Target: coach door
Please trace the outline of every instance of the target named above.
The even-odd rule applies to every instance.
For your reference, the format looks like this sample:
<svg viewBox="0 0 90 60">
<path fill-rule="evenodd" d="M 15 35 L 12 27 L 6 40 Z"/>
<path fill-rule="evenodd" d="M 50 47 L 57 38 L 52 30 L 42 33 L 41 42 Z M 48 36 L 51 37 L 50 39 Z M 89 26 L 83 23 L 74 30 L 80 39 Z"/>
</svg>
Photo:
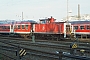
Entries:
<svg viewBox="0 0 90 60">
<path fill-rule="evenodd" d="M 14 32 L 14 28 L 12 24 L 10 27 L 10 32 L 13 33 Z"/>
<path fill-rule="evenodd" d="M 71 32 L 71 26 L 70 25 L 66 25 L 66 34 L 70 34 Z"/>
<path fill-rule="evenodd" d="M 31 25 L 31 32 L 34 32 L 35 30 L 35 24 L 33 22 Z"/>
<path fill-rule="evenodd" d="M 64 38 L 68 37 L 66 36 L 69 35 L 71 34 L 71 24 L 69 23 L 64 23 Z"/>
</svg>

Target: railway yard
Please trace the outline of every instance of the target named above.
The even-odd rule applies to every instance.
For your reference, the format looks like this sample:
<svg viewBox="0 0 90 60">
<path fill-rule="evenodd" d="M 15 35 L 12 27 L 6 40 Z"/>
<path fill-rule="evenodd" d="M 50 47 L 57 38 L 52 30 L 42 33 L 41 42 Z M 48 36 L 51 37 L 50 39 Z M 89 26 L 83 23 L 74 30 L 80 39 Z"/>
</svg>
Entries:
<svg viewBox="0 0 90 60">
<path fill-rule="evenodd" d="M 20 38 L 10 37 L 2 37 L 1 35 L 0 40 L 0 59 L 3 60 L 90 60 L 90 42 L 84 42 L 80 40 L 79 42 L 79 39 L 74 41 L 72 40 L 55 41 L 49 40 L 39 40 L 35 39 L 35 42 L 31 41 L 33 40 Z"/>
<path fill-rule="evenodd" d="M 17 0 L 10 1 L 6 1 L 2 0 L 0 6 L 1 6 L 0 13 L 1 11 L 0 22 L 0 60 L 90 60 L 90 14 L 89 9 L 87 9 L 90 5 L 88 5 L 89 3 L 85 0 L 86 1 L 82 1 L 76 0 L 78 1 L 72 1 L 66 0 L 67 2 L 63 1 L 65 0 L 59 1 L 60 0 L 53 1 L 55 0 L 49 1 L 50 0 L 41 1 L 27 0 L 15 1 Z M 76 7 L 76 4 L 78 4 L 78 5 L 77 9 Z M 78 12 L 78 15 L 75 13 Z M 86 4 L 83 2 L 87 2 Z M 22 14 L 20 13 L 22 10 Z M 60 18 L 63 17 L 64 15 L 64 18 Z M 82 7 L 79 6 L 82 5 Z M 82 10 L 82 12 L 79 11 Z M 79 4 L 77 3 L 81 3 Z M 65 7 L 66 6 L 68 7 Z M 87 13 L 89 14 L 86 14 Z M 74 14 L 76 15 L 73 15 Z"/>
</svg>

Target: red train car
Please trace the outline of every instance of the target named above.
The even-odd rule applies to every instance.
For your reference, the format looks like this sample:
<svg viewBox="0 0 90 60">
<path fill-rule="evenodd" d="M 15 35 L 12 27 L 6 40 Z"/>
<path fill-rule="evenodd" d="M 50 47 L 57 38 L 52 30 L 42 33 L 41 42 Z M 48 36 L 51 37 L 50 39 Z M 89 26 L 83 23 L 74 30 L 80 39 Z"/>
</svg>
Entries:
<svg viewBox="0 0 90 60">
<path fill-rule="evenodd" d="M 0 24 L 0 34 L 9 34 L 11 32 L 10 27 L 11 29 L 11 24 Z"/>
<path fill-rule="evenodd" d="M 76 36 L 76 37 L 81 38 L 90 38 L 90 21 L 73 21 L 71 22 L 70 22 L 74 28 L 74 32 Z"/>
<path fill-rule="evenodd" d="M 40 23 L 36 24 L 33 24 L 34 28 L 33 26 L 34 36 L 35 34 L 36 38 L 43 38 L 47 37 L 54 38 L 54 37 L 59 39 L 68 37 L 71 33 L 71 27 L 72 29 L 71 24 L 72 23 L 60 22 L 55 22 L 56 18 L 55 20 L 52 16 L 51 18 L 44 19 L 40 19 Z"/>
<path fill-rule="evenodd" d="M 17 22 L 12 25 L 12 29 L 14 34 L 20 35 L 24 37 L 30 36 L 29 35 L 31 32 L 31 23 L 29 22 Z"/>
<path fill-rule="evenodd" d="M 15 22 L 12 24 L 0 24 L 0 34 L 10 35 L 8 34 L 10 34 L 23 36 L 24 37 L 29 36 L 29 35 L 31 32 L 31 23 L 29 22 Z"/>
<path fill-rule="evenodd" d="M 12 29 L 13 27 L 13 32 L 16 33 L 26 34 L 30 33 L 31 27 L 31 23 L 29 22 L 20 22 L 18 23 L 14 23 Z"/>
<path fill-rule="evenodd" d="M 72 29 L 71 24 L 72 23 L 62 22 L 55 22 L 56 18 L 55 20 L 53 17 L 45 19 L 40 19 L 40 23 L 34 23 L 28 22 L 22 21 L 24 22 L 20 21 L 22 22 L 15 22 L 12 24 L 3 24 L 5 25 L 1 24 L 0 25 L 1 26 L 0 29 L 1 32 L 0 33 L 4 32 L 3 33 L 9 32 L 7 33 L 10 34 L 20 35 L 24 37 L 27 37 L 32 35 L 32 32 L 35 36 L 35 38 L 47 38 L 47 37 L 51 39 L 52 38 L 58 38 L 59 39 L 68 37 L 71 33 L 72 30 L 70 29 Z M 7 30 L 5 27 L 5 31 L 2 26 L 7 27 L 9 28 Z"/>
</svg>

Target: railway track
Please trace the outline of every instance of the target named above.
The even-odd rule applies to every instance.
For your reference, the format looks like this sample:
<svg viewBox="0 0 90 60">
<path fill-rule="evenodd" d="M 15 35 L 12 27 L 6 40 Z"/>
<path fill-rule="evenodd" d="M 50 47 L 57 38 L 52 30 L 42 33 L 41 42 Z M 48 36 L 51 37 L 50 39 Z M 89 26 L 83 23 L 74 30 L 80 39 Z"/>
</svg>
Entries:
<svg viewBox="0 0 90 60">
<path fill-rule="evenodd" d="M 4 40 L 8 42 L 9 44 L 9 42 L 12 43 L 18 43 L 19 44 L 24 43 L 24 44 L 28 42 L 30 45 L 32 43 L 33 44 L 31 39 L 27 39 L 19 38 L 7 37 L 0 37 L 2 39 L 4 39 L 3 42 Z M 66 41 L 67 40 L 62 41 L 58 41 L 46 40 L 34 40 L 37 42 L 41 42 L 39 43 L 38 44 L 42 43 L 40 44 L 46 44 L 44 43 L 49 44 L 50 43 L 55 44 L 53 43 L 58 44 L 69 45 L 73 42 L 75 41 Z M 88 41 L 87 43 L 85 42 L 76 41 L 79 45 L 79 46 L 83 46 L 88 47 L 90 46 L 90 43 Z M 9 41 L 7 41 L 7 40 L 8 40 Z"/>
<path fill-rule="evenodd" d="M 35 41 L 39 41 L 42 42 L 40 41 L 44 42 L 42 41 L 53 42 L 57 42 L 55 43 L 64 41 L 65 43 L 65 41 L 68 42 L 72 42 L 76 40 L 74 39 L 67 38 L 65 39 L 58 39 L 60 40 L 56 39 L 48 39 L 51 37 L 48 38 L 47 36 L 47 39 L 35 39 Z M 33 39 L 28 38 L 24 38 L 19 36 L 12 36 L 4 35 L 0 35 L 0 38 L 12 39 L 23 40 L 27 40 L 31 41 Z M 79 39 L 75 39 L 82 43 L 90 43 L 90 39 L 83 39 L 77 38 Z M 54 37 L 53 36 L 53 38 L 54 38 Z"/>
<path fill-rule="evenodd" d="M 24 45 L 28 46 L 32 46 L 45 47 L 53 48 L 58 49 L 62 49 L 64 46 L 64 49 L 70 49 L 69 46 L 70 48 L 70 44 L 73 42 L 65 42 L 61 41 L 57 43 L 58 42 L 51 43 L 53 42 L 41 42 L 31 43 L 33 42 L 22 40 L 24 41 L 20 41 L 20 39 L 18 40 L 14 39 L 16 40 L 9 40 L 8 42 L 6 38 L 5 37 L 3 41 L 7 41 L 7 43 L 13 44 Z M 88 44 L 86 43 L 78 43 L 80 47 L 78 48 L 83 49 L 88 49 L 90 46 L 89 42 Z"/>
<path fill-rule="evenodd" d="M 24 39 L 18 38 L 11 38 L 3 37 L 5 38 L 1 38 L 0 43 L 1 44 L 2 43 L 6 46 L 10 47 L 10 45 L 13 46 L 20 46 L 21 48 L 25 48 L 28 53 L 29 56 L 31 50 L 33 52 L 30 54 L 36 55 L 34 54 L 39 55 L 45 54 L 43 55 L 49 57 L 52 55 L 52 59 L 54 57 L 55 59 L 59 59 L 58 58 L 56 52 L 61 50 L 66 51 L 70 52 L 68 51 L 70 51 L 69 45 L 73 42 L 67 42 L 61 41 L 57 43 L 58 42 L 52 42 L 48 41 L 50 42 L 44 41 L 42 42 L 38 41 L 40 42 L 36 42 L 34 43 L 30 41 L 32 40 L 25 41 Z M 85 49 L 87 51 L 84 53 L 88 54 L 86 53 L 90 53 L 89 50 L 90 52 L 89 45 L 90 45 L 89 42 L 87 46 L 86 43 L 80 43 L 79 45 L 81 48 L 76 50 L 80 51 L 78 50 L 82 49 Z M 53 56 L 54 54 L 55 56 Z M 5 45 L 6 44 L 8 45 Z M 81 47 L 80 45 L 81 44 Z M 83 48 L 83 47 L 84 47 L 85 48 Z M 87 47 L 87 48 L 86 49 L 86 47 Z M 38 52 L 39 52 L 39 53 L 38 54 Z M 56 54 L 56 55 L 55 55 L 55 54 Z"/>
</svg>

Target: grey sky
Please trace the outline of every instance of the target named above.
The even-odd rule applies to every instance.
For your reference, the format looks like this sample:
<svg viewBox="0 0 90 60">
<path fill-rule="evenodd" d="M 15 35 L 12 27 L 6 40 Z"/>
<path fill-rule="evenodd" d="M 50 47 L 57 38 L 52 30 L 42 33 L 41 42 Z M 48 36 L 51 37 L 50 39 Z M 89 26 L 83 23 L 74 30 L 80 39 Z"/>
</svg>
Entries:
<svg viewBox="0 0 90 60">
<path fill-rule="evenodd" d="M 60 20 L 60 19 L 67 16 L 67 0 L 0 0 L 0 20 L 3 19 L 16 19 L 17 21 L 17 19 L 21 20 L 21 15 L 23 11 L 24 17 L 24 19 L 33 19 L 37 21 L 40 19 L 38 18 L 43 18 L 52 16 L 55 17 L 59 22 Z M 68 0 L 69 2 L 68 1 L 69 7 L 68 11 L 69 10 L 72 10 L 72 15 L 77 15 L 77 9 L 79 3 L 80 5 L 80 13 L 83 14 L 90 14 L 90 3 L 89 5 L 90 1 L 90 0 Z"/>
</svg>

